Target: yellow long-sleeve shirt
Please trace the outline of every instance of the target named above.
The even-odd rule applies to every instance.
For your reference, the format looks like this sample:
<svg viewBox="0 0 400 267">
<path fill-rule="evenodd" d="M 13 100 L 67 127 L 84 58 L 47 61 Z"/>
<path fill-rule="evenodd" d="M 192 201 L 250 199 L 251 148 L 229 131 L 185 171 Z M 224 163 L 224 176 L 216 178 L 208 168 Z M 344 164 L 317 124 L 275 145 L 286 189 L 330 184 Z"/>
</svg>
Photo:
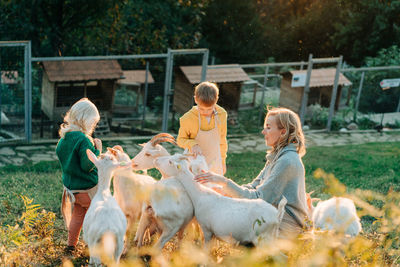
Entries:
<svg viewBox="0 0 400 267">
<path fill-rule="evenodd" d="M 177 142 L 180 147 L 190 149 L 197 144 L 195 139 L 199 130 L 198 110 L 197 106 L 193 106 L 193 108 L 184 114 L 180 119 L 180 127 L 177 139 Z M 218 105 L 215 105 L 215 109 L 216 109 L 219 120 L 218 128 L 220 139 L 220 148 L 221 156 L 224 166 L 226 159 L 228 146 L 227 145 L 227 112 L 223 108 Z M 201 120 L 201 130 L 205 131 L 212 130 L 215 126 L 215 119 L 213 115 L 209 123 L 207 118 L 203 116 L 200 116 Z"/>
</svg>

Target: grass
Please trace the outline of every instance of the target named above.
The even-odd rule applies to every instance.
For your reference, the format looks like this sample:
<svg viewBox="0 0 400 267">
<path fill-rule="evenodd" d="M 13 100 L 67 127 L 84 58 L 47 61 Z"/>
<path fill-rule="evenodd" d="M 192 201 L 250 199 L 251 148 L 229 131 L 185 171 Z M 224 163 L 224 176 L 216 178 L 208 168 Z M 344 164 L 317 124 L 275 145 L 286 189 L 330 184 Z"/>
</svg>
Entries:
<svg viewBox="0 0 400 267">
<path fill-rule="evenodd" d="M 400 192 L 400 142 L 390 142 L 388 143 L 374 143 L 359 145 L 350 145 L 331 147 L 312 147 L 308 149 L 303 161 L 305 166 L 307 191 L 316 190 L 314 196 L 324 198 L 330 197 L 325 190 L 324 181 L 313 177 L 314 172 L 318 167 L 329 173 L 333 173 L 340 182 L 347 186 L 348 193 L 358 189 L 369 190 L 386 195 L 391 191 Z M 60 202 L 62 190 L 61 171 L 58 162 L 41 162 L 35 165 L 23 166 L 7 166 L 0 169 L 0 222 L 2 227 L 21 223 L 20 217 L 25 208 L 22 199 L 17 196 L 22 195 L 32 199 L 44 209 L 56 213 L 55 225 L 56 229 L 54 237 L 58 246 L 63 247 L 66 241 L 67 233 L 64 228 L 60 212 Z M 240 154 L 229 154 L 227 160 L 227 177 L 231 178 L 240 184 L 251 182 L 258 174 L 265 164 L 265 153 L 261 152 L 252 153 L 248 152 Z M 362 223 L 367 235 L 374 231 L 373 222 L 372 216 L 363 216 Z M 372 204 L 379 207 L 384 204 L 373 200 Z M 159 177 L 159 172 L 151 170 L 150 174 Z M 80 258 L 74 264 L 81 264 L 84 259 Z M 57 263 L 61 263 L 60 258 Z"/>
<path fill-rule="evenodd" d="M 318 167 L 329 173 L 333 173 L 350 191 L 357 188 L 371 190 L 385 194 L 391 188 L 396 191 L 400 191 L 400 143 L 373 143 L 358 145 L 350 145 L 331 147 L 314 147 L 308 148 L 303 160 L 305 166 L 307 191 L 315 191 L 315 196 L 323 196 L 323 181 L 313 178 L 312 174 Z M 7 166 L 0 169 L 0 212 L 2 225 L 12 223 L 17 215 L 21 213 L 23 206 L 21 199 L 15 196 L 24 195 L 33 199 L 45 209 L 54 212 L 60 217 L 59 209 L 62 189 L 60 167 L 58 162 L 41 162 L 35 165 L 25 166 Z M 249 183 L 257 176 L 265 164 L 265 152 L 247 152 L 240 154 L 229 154 L 227 160 L 227 176 L 240 184 Z M 151 170 L 150 174 L 158 178 L 161 177 L 156 170 Z"/>
<path fill-rule="evenodd" d="M 387 193 L 390 187 L 396 191 L 400 191 L 400 143 L 396 142 L 389 142 L 387 143 L 373 143 L 358 145 L 347 145 L 331 147 L 312 147 L 307 149 L 307 153 L 303 158 L 303 162 L 305 166 L 307 191 L 315 191 L 317 196 L 322 193 L 323 182 L 312 177 L 315 169 L 320 168 L 329 173 L 333 173 L 350 191 L 357 188 L 367 190 L 372 190 L 381 193 Z M 246 153 L 229 155 L 227 161 L 227 172 L 226 176 L 234 180 L 240 184 L 248 183 L 257 176 L 265 164 L 265 152 L 254 153 L 248 152 Z"/>
</svg>

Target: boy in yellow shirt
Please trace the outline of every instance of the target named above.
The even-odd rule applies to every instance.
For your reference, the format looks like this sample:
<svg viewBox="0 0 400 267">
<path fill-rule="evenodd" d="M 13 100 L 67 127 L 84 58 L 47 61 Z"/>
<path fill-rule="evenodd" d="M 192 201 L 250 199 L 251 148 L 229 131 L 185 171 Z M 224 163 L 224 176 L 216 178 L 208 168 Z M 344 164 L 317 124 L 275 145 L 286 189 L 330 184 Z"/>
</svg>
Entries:
<svg viewBox="0 0 400 267">
<path fill-rule="evenodd" d="M 180 147 L 189 149 L 196 156 L 200 154 L 204 155 L 208 164 L 210 171 L 222 175 L 226 172 L 227 138 L 226 140 L 227 130 L 227 113 L 223 108 L 216 104 L 218 100 L 219 90 L 215 83 L 203 82 L 195 87 L 194 99 L 197 106 L 194 106 L 180 118 L 180 127 L 178 135 L 177 142 Z"/>
</svg>

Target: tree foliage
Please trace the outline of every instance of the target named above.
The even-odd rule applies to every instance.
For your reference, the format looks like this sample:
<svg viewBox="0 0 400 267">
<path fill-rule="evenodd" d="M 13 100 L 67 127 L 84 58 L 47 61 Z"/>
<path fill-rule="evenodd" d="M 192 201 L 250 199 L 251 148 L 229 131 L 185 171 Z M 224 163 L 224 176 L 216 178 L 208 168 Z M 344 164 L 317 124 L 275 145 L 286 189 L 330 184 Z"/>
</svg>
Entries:
<svg viewBox="0 0 400 267">
<path fill-rule="evenodd" d="M 398 87 L 382 90 L 379 83 L 384 79 L 400 78 L 400 70 L 396 70 L 374 71 L 370 71 L 366 73 L 359 107 L 360 111 L 365 112 L 395 112 L 400 99 L 400 88 Z M 396 66 L 400 65 L 400 46 L 390 46 L 392 47 L 381 49 L 376 57 L 367 57 L 365 61 L 365 67 L 388 66 L 392 65 Z"/>
<path fill-rule="evenodd" d="M 177 48 L 196 47 L 201 37 L 199 25 L 203 14 L 203 0 L 182 0 L 178 1 L 170 0 L 156 0 L 152 1 L 138 0 L 133 1 L 121 0 L 89 0 L 85 1 L 75 0 L 22 0 L 18 1 L 0 1 L 0 40 L 32 40 L 33 52 L 34 56 L 78 55 L 97 55 L 157 52 L 164 52 L 168 47 Z"/>
<path fill-rule="evenodd" d="M 207 47 L 219 62 L 231 63 L 259 62 L 271 57 L 278 61 L 291 61 L 306 60 L 310 52 L 316 57 L 326 57 L 342 55 L 349 64 L 357 66 L 362 65 L 366 56 L 375 56 L 379 50 L 400 43 L 400 0 L 290 0 L 251 0 L 247 1 L 233 0 L 156 0 L 152 1 L 138 0 L 89 0 L 85 1 L 73 0 L 0 0 L 0 40 L 32 40 L 34 56 L 157 53 L 164 52 L 168 48 L 184 48 Z"/>
<path fill-rule="evenodd" d="M 379 51 L 383 48 L 387 48 L 400 42 L 400 1 L 384 0 L 374 0 L 370 1 L 356 0 L 341 0 L 337 1 L 341 8 L 340 16 L 335 25 L 335 31 L 332 38 L 336 50 L 342 54 L 344 58 L 354 65 L 360 65 L 367 56 L 376 56 Z"/>
<path fill-rule="evenodd" d="M 291 61 L 306 60 L 310 52 L 316 57 L 327 57 L 343 55 L 347 62 L 357 66 L 361 65 L 366 56 L 375 56 L 379 50 L 399 43 L 400 39 L 400 1 L 380 0 L 367 1 L 359 0 L 278 0 L 224 1 L 212 0 L 206 10 L 207 18 L 203 23 L 203 32 L 209 46 L 217 57 L 229 62 L 248 61 L 254 62 L 272 57 L 279 61 Z"/>
<path fill-rule="evenodd" d="M 205 10 L 206 16 L 202 22 L 202 30 L 204 38 L 204 44 L 210 48 L 212 55 L 216 56 L 219 61 L 226 63 L 238 62 L 242 63 L 249 62 L 253 62 L 264 59 L 264 52 L 266 45 L 263 41 L 262 37 L 263 33 L 263 26 L 257 11 L 257 5 L 255 1 L 227 0 L 225 1 L 211 1 Z"/>
</svg>

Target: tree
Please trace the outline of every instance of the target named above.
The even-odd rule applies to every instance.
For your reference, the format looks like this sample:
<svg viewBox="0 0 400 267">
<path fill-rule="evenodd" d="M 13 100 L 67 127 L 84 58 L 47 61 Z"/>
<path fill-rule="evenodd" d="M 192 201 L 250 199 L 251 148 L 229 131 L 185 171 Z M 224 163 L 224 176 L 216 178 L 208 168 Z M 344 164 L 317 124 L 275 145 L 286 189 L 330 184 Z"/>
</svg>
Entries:
<svg viewBox="0 0 400 267">
<path fill-rule="evenodd" d="M 381 113 L 388 112 L 395 112 L 397 107 L 400 95 L 400 88 L 391 88 L 383 91 L 379 84 L 383 79 L 400 78 L 400 70 L 387 70 L 383 71 L 366 71 L 364 80 L 361 98 L 360 97 L 359 111 L 366 113 L 373 112 Z M 381 49 L 376 57 L 367 57 L 365 61 L 365 67 L 385 66 L 396 65 L 396 66 L 400 65 L 400 47 L 396 46 L 392 46 L 388 48 Z M 359 81 L 361 73 L 358 73 L 352 76 Z M 358 88 L 358 84 L 353 84 L 353 87 Z"/>
<path fill-rule="evenodd" d="M 335 25 L 336 31 L 332 38 L 332 41 L 337 50 L 343 55 L 345 59 L 353 65 L 359 65 L 363 62 L 365 57 L 370 56 L 375 56 L 380 49 L 389 47 L 392 45 L 400 43 L 400 1 L 384 0 L 375 0 L 371 1 L 357 0 L 339 0 L 342 11 Z"/>
<path fill-rule="evenodd" d="M 204 38 L 204 45 L 210 49 L 213 55 L 217 57 L 220 62 L 228 63 L 237 62 L 244 63 L 249 62 L 253 62 L 264 59 L 264 51 L 266 46 L 262 38 L 263 28 L 256 9 L 257 6 L 255 1 L 230 0 L 222 1 L 215 0 L 210 2 L 205 11 L 206 15 L 202 22 L 202 30 Z"/>
<path fill-rule="evenodd" d="M 43 56 L 70 55 L 74 53 L 81 48 L 80 43 L 92 32 L 92 28 L 103 27 L 102 19 L 110 6 L 110 2 L 106 0 L 89 0 L 85 1 L 75 0 L 36 0 L 32 1 L 24 0 L 19 1 L 1 1 L 1 11 L 0 24 L 3 25 L 0 31 L 2 40 L 32 40 L 33 56 Z"/>
<path fill-rule="evenodd" d="M 201 37 L 200 26 L 205 1 L 199 0 L 156 0 L 152 1 L 138 0 L 133 1 L 119 0 L 88 0 L 84 1 L 78 0 L 23 0 L 19 1 L 0 1 L 0 40 L 32 40 L 33 56 L 86 55 L 129 54 L 135 53 L 164 52 L 168 47 L 175 48 L 183 48 L 196 47 Z"/>
</svg>

